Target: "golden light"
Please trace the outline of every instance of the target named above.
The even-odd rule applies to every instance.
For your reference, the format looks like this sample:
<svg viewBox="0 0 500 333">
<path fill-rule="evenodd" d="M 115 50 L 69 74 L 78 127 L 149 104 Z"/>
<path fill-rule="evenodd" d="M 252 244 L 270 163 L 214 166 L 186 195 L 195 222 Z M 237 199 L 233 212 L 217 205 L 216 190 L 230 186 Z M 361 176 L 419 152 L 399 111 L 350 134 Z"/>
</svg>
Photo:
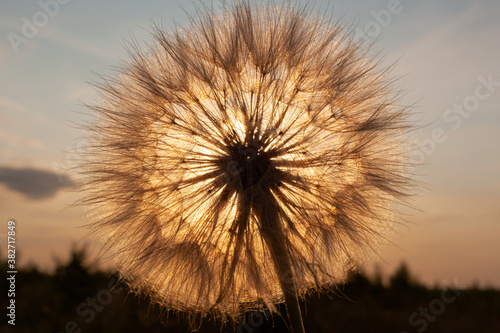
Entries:
<svg viewBox="0 0 500 333">
<path fill-rule="evenodd" d="M 343 280 L 346 271 L 364 258 L 390 224 L 393 202 L 404 197 L 410 183 L 406 176 L 407 162 L 404 142 L 406 110 L 395 105 L 396 98 L 380 70 L 373 66 L 364 49 L 338 26 L 331 27 L 302 10 L 284 6 L 280 8 L 255 8 L 243 1 L 220 17 L 210 13 L 198 18 L 189 29 L 168 34 L 158 28 L 155 32 L 156 44 L 146 51 L 139 51 L 118 77 L 103 84 L 104 98 L 94 122 L 89 127 L 92 144 L 84 166 L 87 182 L 85 203 L 92 208 L 91 227 L 105 239 L 107 249 L 114 253 L 121 272 L 138 292 L 147 292 L 163 306 L 186 310 L 209 311 L 236 316 L 255 303 L 262 303 L 275 312 L 275 302 L 285 301 L 294 330 L 302 332 L 298 299 L 306 291 Z"/>
</svg>

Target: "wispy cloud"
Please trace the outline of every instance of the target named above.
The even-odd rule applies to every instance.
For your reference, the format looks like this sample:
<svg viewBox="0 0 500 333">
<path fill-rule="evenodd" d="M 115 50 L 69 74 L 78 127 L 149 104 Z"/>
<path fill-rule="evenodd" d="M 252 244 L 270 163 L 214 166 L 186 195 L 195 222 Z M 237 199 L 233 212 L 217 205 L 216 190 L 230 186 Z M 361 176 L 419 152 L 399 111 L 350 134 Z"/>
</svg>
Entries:
<svg viewBox="0 0 500 333">
<path fill-rule="evenodd" d="M 34 149 L 41 149 L 45 147 L 42 143 L 36 140 L 29 137 L 9 132 L 0 130 L 0 140 L 7 144 L 7 146 L 16 148 L 21 147 L 28 147 Z"/>
<path fill-rule="evenodd" d="M 123 51 L 119 43 L 117 43 L 110 45 L 103 45 L 97 42 L 85 40 L 85 36 L 82 35 L 78 36 L 69 33 L 61 29 L 51 27 L 47 27 L 46 31 L 41 37 L 51 42 L 58 44 L 63 47 L 69 48 L 77 52 L 89 55 L 104 60 L 111 61 L 117 59 L 112 55 L 116 55 L 116 51 Z"/>
<path fill-rule="evenodd" d="M 24 109 L 24 106 L 17 102 L 6 97 L 2 96 L 0 96 L 0 108 L 2 109 L 6 109 L 14 111 L 19 111 Z"/>
<path fill-rule="evenodd" d="M 5 96 L 0 96 L 0 119 L 2 119 L 2 123 L 0 123 L 0 127 L 4 128 L 8 122 L 12 122 L 9 126 L 17 122 L 21 122 L 25 124 L 27 119 L 31 120 L 30 123 L 34 123 L 40 126 L 47 122 L 47 116 L 41 112 L 27 105 L 17 101 Z"/>
</svg>

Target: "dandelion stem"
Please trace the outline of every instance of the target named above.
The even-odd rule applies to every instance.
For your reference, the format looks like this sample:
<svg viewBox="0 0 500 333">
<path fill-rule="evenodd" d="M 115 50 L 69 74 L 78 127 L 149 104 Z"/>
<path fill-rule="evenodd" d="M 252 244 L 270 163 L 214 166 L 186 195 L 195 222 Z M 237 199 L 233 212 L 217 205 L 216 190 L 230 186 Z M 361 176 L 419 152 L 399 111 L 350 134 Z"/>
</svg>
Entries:
<svg viewBox="0 0 500 333">
<path fill-rule="evenodd" d="M 284 296 L 285 303 L 287 311 L 287 314 L 290 326 L 290 331 L 293 333 L 305 333 L 301 313 L 297 292 L 295 287 L 295 283 L 293 275 L 290 270 L 291 266 L 289 265 L 287 269 L 279 268 L 283 270 L 281 272 L 277 270 L 279 277 L 280 283 Z"/>
<path fill-rule="evenodd" d="M 279 217 L 279 206 L 270 191 L 264 196 L 265 200 L 260 201 L 261 210 L 256 212 L 259 216 L 262 223 L 262 235 L 270 251 L 275 270 L 279 280 L 280 286 L 282 290 L 287 311 L 288 320 L 291 333 L 305 333 L 301 313 L 295 282 L 290 255 L 290 248 L 288 242 L 282 228 Z"/>
</svg>

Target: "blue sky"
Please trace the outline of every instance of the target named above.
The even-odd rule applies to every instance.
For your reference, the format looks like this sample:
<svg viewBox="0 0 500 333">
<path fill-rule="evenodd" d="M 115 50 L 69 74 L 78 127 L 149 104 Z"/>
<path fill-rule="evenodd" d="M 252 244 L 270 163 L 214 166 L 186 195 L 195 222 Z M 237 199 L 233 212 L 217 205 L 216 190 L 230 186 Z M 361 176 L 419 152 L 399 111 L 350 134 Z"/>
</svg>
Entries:
<svg viewBox="0 0 500 333">
<path fill-rule="evenodd" d="M 416 139 L 423 146 L 420 156 L 424 165 L 417 170 L 427 185 L 412 202 L 418 209 L 409 212 L 407 227 L 399 227 L 391 239 L 395 244 L 383 247 L 380 259 L 374 258 L 368 265 L 378 261 L 383 270 L 390 272 L 403 260 L 427 283 L 457 280 L 465 284 L 475 283 L 500 285 L 500 262 L 496 257 L 500 247 L 500 65 L 500 1 L 431 1 L 401 0 L 398 5 L 393 1 L 318 1 L 314 7 L 320 11 L 333 5 L 334 17 L 342 14 L 344 22 L 357 22 L 358 32 L 367 32 L 376 42 L 372 52 L 382 52 L 384 64 L 398 63 L 393 71 L 408 92 L 404 101 L 413 104 L 423 126 Z M 54 256 L 64 257 L 74 242 L 84 243 L 85 230 L 77 227 L 83 223 L 83 209 L 68 206 L 78 198 L 71 180 L 75 164 L 72 152 L 83 143 L 83 133 L 73 125 L 84 120 L 89 111 L 82 103 L 96 103 L 97 95 L 87 82 L 96 76 L 92 73 L 112 74 L 111 68 L 128 59 L 122 44 L 133 34 L 138 40 L 150 40 L 148 32 L 152 22 L 162 21 L 166 29 L 172 29 L 174 20 L 180 27 L 187 23 L 186 13 L 194 14 L 193 4 L 170 1 L 134 1 L 60 0 L 43 23 L 43 5 L 57 0 L 35 1 L 4 1 L 0 7 L 0 221 L 5 221 L 4 234 L 9 217 L 18 220 L 18 245 L 21 263 L 34 262 L 50 268 Z M 23 37 L 23 26 L 41 19 L 38 30 L 16 46 L 12 41 L 13 34 Z M 212 6 L 219 8 L 223 1 L 213 1 Z"/>
</svg>

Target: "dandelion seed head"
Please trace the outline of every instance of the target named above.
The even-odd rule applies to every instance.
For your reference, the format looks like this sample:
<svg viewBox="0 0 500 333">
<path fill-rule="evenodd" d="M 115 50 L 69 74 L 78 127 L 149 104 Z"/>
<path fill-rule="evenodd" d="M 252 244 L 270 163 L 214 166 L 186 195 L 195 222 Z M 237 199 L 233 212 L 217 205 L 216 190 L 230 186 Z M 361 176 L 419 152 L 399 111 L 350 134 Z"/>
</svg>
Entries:
<svg viewBox="0 0 500 333">
<path fill-rule="evenodd" d="M 168 33 L 156 26 L 154 33 L 155 43 L 144 51 L 132 47 L 132 59 L 116 77 L 106 79 L 101 85 L 102 103 L 94 108 L 97 114 L 89 127 L 89 145 L 83 167 L 86 181 L 84 203 L 90 208 L 89 225 L 104 240 L 106 249 L 113 253 L 120 271 L 137 291 L 149 293 L 161 306 L 204 311 L 212 309 L 234 317 L 246 309 L 244 304 L 259 302 L 274 310 L 274 304 L 283 297 L 272 256 L 273 243 L 280 243 L 299 292 L 341 281 L 350 265 L 361 261 L 377 244 L 393 220 L 393 205 L 405 196 L 410 186 L 405 140 L 407 110 L 397 105 L 398 96 L 366 49 L 339 25 L 330 25 L 303 10 L 287 6 L 260 8 L 241 1 L 219 16 L 208 12 L 195 19 L 189 28 Z"/>
</svg>

